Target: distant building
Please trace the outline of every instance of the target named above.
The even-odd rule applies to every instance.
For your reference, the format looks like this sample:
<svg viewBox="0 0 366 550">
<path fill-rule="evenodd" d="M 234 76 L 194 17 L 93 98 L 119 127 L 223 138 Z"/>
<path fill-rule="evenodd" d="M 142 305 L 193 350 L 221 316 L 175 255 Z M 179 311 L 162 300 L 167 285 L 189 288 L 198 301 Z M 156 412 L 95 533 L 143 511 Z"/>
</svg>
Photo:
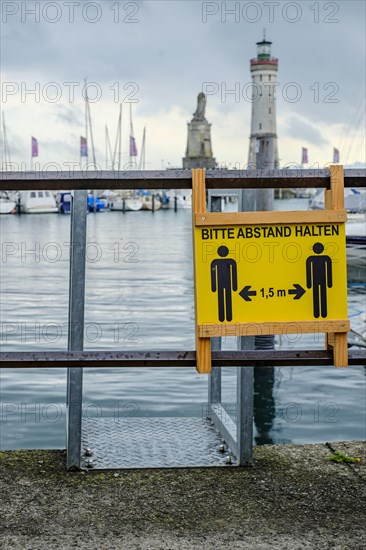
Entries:
<svg viewBox="0 0 366 550">
<path fill-rule="evenodd" d="M 205 119 L 205 110 L 207 100 L 205 94 L 201 92 L 198 96 L 197 101 L 197 108 L 192 120 L 188 125 L 188 134 L 186 155 L 183 159 L 183 168 L 186 169 L 201 168 L 214 169 L 216 166 L 216 161 L 213 157 L 211 141 L 211 124 Z"/>
<path fill-rule="evenodd" d="M 278 64 L 278 59 L 271 57 L 271 43 L 264 38 L 261 42 L 257 42 L 257 57 L 250 60 L 250 65 L 253 86 L 250 142 L 249 149 L 248 164 L 250 168 L 267 169 L 277 168 L 279 164 L 278 157 L 276 121 L 276 108 L 275 87 L 277 78 Z"/>
</svg>

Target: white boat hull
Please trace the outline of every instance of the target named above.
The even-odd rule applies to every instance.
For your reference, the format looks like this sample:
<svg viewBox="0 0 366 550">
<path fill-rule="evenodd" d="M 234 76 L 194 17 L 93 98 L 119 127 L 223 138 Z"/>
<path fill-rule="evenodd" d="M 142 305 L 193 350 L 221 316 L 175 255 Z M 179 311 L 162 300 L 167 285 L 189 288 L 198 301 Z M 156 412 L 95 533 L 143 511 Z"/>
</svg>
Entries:
<svg viewBox="0 0 366 550">
<path fill-rule="evenodd" d="M 37 191 L 32 190 L 28 191 L 24 191 L 20 192 L 20 212 L 27 214 L 38 214 L 57 213 L 58 210 L 55 199 L 53 195 L 50 191 Z"/>
<path fill-rule="evenodd" d="M 151 197 L 144 197 L 142 200 L 142 209 L 152 211 L 153 207 L 153 203 Z M 161 201 L 155 197 L 154 204 L 154 211 L 161 209 Z"/>
<path fill-rule="evenodd" d="M 359 214 L 351 214 L 348 216 L 349 220 L 346 225 L 347 277 L 348 282 L 355 283 L 361 283 L 366 284 L 366 216 Z"/>
<path fill-rule="evenodd" d="M 189 196 L 178 196 L 177 199 L 177 208 L 180 209 L 191 209 L 192 207 L 191 195 L 187 195 Z"/>
<path fill-rule="evenodd" d="M 15 212 L 16 208 L 16 203 L 13 201 L 12 200 L 0 199 L 0 214 L 10 214 Z"/>
<path fill-rule="evenodd" d="M 175 208 L 175 204 L 177 209 L 191 209 L 192 205 L 192 203 L 191 194 L 184 194 L 184 195 L 179 193 L 177 194 L 173 191 L 169 191 L 168 190 L 167 195 L 169 198 L 169 207 L 171 208 Z"/>
<path fill-rule="evenodd" d="M 143 205 L 141 200 L 140 199 L 128 198 L 130 199 L 125 199 L 125 211 L 138 211 L 142 209 Z M 123 211 L 123 201 L 122 199 L 119 199 L 115 200 L 111 200 L 110 205 L 110 210 L 113 211 Z"/>
<path fill-rule="evenodd" d="M 24 207 L 20 208 L 21 213 L 30 214 L 43 214 L 54 213 L 58 213 L 58 211 L 57 207 L 53 207 L 49 206 L 44 206 Z"/>
</svg>

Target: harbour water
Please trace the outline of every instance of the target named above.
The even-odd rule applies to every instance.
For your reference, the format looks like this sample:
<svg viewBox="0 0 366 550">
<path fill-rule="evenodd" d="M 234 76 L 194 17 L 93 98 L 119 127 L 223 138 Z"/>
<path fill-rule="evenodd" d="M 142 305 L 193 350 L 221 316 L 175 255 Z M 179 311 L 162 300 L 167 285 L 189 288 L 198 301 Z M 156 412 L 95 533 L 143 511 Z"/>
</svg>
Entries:
<svg viewBox="0 0 366 550">
<path fill-rule="evenodd" d="M 153 214 L 147 211 L 123 213 L 113 212 L 88 215 L 85 329 L 85 349 L 168 350 L 189 350 L 194 348 L 194 325 L 191 228 L 191 212 L 167 210 Z M 1 351 L 65 350 L 67 345 L 68 275 L 70 217 L 63 215 L 24 215 L 1 217 Z M 293 443 L 362 439 L 366 437 L 366 367 L 338 369 L 331 367 L 280 367 L 256 373 L 255 434 L 257 443 Z M 196 373 L 195 369 L 84 369 L 84 416 L 112 417 L 117 421 L 132 417 L 152 416 L 199 417 L 204 416 L 207 399 L 207 377 Z M 65 447 L 65 411 L 66 369 L 42 369 L 12 370 L 2 369 L 0 376 L 0 449 Z M 348 288 L 350 325 L 358 332 L 364 330 L 366 293 L 363 286 Z M 323 348 L 323 335 L 301 337 L 290 335 L 275 342 L 278 348 Z M 223 374 L 223 401 L 229 412 L 235 415 L 236 372 L 228 367 Z M 306 200 L 278 201 L 277 207 L 283 209 L 306 208 Z M 224 350 L 236 348 L 235 339 L 227 338 L 223 343 Z"/>
</svg>

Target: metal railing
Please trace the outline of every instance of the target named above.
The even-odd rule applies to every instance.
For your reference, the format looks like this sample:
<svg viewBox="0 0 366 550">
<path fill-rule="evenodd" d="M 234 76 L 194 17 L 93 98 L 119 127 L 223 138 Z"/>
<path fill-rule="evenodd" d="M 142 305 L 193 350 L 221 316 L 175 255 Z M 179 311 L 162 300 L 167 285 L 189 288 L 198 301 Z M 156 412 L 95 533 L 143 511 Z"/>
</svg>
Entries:
<svg viewBox="0 0 366 550">
<path fill-rule="evenodd" d="M 196 355 L 194 351 L 83 351 L 84 301 L 85 289 L 85 243 L 84 253 L 80 253 L 80 244 L 86 241 L 86 201 L 88 189 L 192 189 L 192 174 L 189 170 L 156 171 L 40 172 L 0 172 L 0 190 L 74 190 L 71 224 L 71 241 L 68 352 L 0 352 L 1 368 L 49 368 L 68 367 L 68 421 L 67 432 L 68 468 L 80 468 L 81 441 L 82 367 L 110 367 L 196 367 Z M 212 358 L 213 371 L 209 379 L 209 389 L 210 417 L 238 457 L 240 464 L 250 463 L 252 448 L 252 427 L 253 387 L 248 381 L 253 380 L 252 367 L 330 365 L 333 361 L 333 352 L 320 350 L 262 351 L 247 350 L 244 343 L 241 351 L 219 351 L 218 339 L 213 339 Z M 268 171 L 256 170 L 207 170 L 206 175 L 206 189 L 233 189 L 237 190 L 283 188 L 330 188 L 329 170 L 297 170 L 285 169 Z M 221 369 L 216 367 L 247 367 L 238 371 L 237 398 L 241 411 L 236 427 L 221 406 Z M 344 177 L 345 187 L 366 187 L 366 170 L 345 170 Z M 366 365 L 366 351 L 349 350 L 349 365 Z M 77 254 L 73 253 L 74 243 L 78 243 Z"/>
<path fill-rule="evenodd" d="M 66 171 L 54 172 L 50 171 L 24 172 L 0 172 L 0 190 L 45 190 L 120 189 L 174 190 L 187 189 L 192 189 L 192 179 L 191 170 L 179 170 L 149 171 Z M 304 188 L 330 188 L 330 178 L 328 169 L 313 169 L 303 170 L 286 168 L 273 170 L 234 170 L 218 169 L 206 171 L 206 189 L 247 189 Z M 366 187 L 366 171 L 362 169 L 344 169 L 344 187 Z"/>
<path fill-rule="evenodd" d="M 53 172 L 0 172 L 0 190 L 24 190 L 28 189 L 41 190 L 82 190 L 93 189 L 192 189 L 191 170 L 178 170 L 157 171 L 75 171 Z M 0 352 L 0 359 L 2 368 L 15 368 L 33 366 L 67 366 L 69 362 L 85 367 L 89 366 L 124 367 L 133 366 L 182 366 L 193 367 L 195 363 L 195 352 L 184 350 L 168 352 L 144 351 L 114 352 L 107 358 L 104 352 L 73 353 L 63 352 Z M 297 170 L 286 168 L 266 171 L 260 170 L 231 170 L 219 169 L 206 171 L 206 189 L 230 189 L 313 188 L 330 189 L 329 169 Z M 213 365 L 231 366 L 302 365 L 320 365 L 331 364 L 332 354 L 328 351 L 298 351 L 279 351 L 213 352 Z M 366 187 L 366 169 L 344 169 L 344 187 Z M 366 364 L 366 352 L 349 350 L 350 365 Z M 75 231 L 80 231 L 80 217 L 79 223 L 75 225 Z M 78 242 L 82 242 L 83 236 L 78 234 Z M 78 344 L 74 349 L 80 348 L 81 331 Z M 75 338 L 69 331 L 69 338 Z M 80 303 L 75 308 L 80 311 Z M 73 326 L 81 326 L 73 321 Z M 83 268 L 80 264 L 78 271 Z"/>
</svg>

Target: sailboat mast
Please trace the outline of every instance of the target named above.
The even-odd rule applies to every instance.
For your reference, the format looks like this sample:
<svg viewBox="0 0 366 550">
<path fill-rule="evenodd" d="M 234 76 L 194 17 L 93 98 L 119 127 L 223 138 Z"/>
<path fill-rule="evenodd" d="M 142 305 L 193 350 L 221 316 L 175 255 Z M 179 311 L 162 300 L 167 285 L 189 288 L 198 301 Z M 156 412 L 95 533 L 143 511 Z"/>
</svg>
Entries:
<svg viewBox="0 0 366 550">
<path fill-rule="evenodd" d="M 87 104 L 88 106 L 87 86 L 87 77 L 84 78 L 85 108 L 85 128 L 86 148 L 86 152 L 87 162 L 88 164 L 89 156 L 89 151 L 88 130 L 88 111 Z M 80 168 L 82 168 L 81 164 L 82 162 L 81 151 L 80 153 Z"/>
<path fill-rule="evenodd" d="M 6 161 L 5 144 L 5 138 L 4 121 L 4 113 L 1 115 L 3 116 L 2 120 L 3 136 L 3 163 L 2 170 L 6 170 Z"/>
<path fill-rule="evenodd" d="M 97 170 L 96 161 L 94 143 L 93 136 L 93 132 L 91 118 L 90 106 L 88 98 L 87 89 L 87 80 L 85 77 L 85 88 L 86 110 L 86 129 L 87 131 L 89 125 L 90 133 L 92 150 L 93 158 L 94 169 Z M 96 195 L 96 191 L 97 190 L 93 189 L 93 210 L 95 214 L 97 212 Z"/>
<path fill-rule="evenodd" d="M 88 139 L 88 129 L 90 129 L 91 144 L 92 148 L 93 160 L 94 169 L 97 169 L 96 164 L 95 150 L 94 146 L 93 133 L 91 117 L 90 106 L 87 91 L 87 80 L 85 77 L 85 96 L 86 110 L 85 115 L 86 119 L 85 123 L 86 127 L 85 128 L 87 136 L 86 136 Z"/>
<path fill-rule="evenodd" d="M 130 170 L 132 166 L 131 143 L 131 140 L 134 135 L 133 131 L 132 112 L 132 103 L 130 103 L 130 128 L 129 145 L 128 143 L 129 149 L 129 158 Z"/>
<path fill-rule="evenodd" d="M 145 125 L 143 132 L 143 136 L 141 150 L 139 166 L 139 170 L 145 170 L 145 156 L 146 138 L 146 127 Z"/>
<path fill-rule="evenodd" d="M 3 112 L 2 117 L 3 136 L 3 165 L 2 169 L 6 171 L 7 169 L 7 162 L 6 143 L 6 136 L 5 121 L 5 117 Z"/>
<path fill-rule="evenodd" d="M 121 155 L 122 135 L 122 103 L 120 103 L 119 123 L 119 141 L 118 160 L 118 169 L 120 172 L 121 168 Z"/>
<path fill-rule="evenodd" d="M 105 125 L 105 156 L 106 170 L 108 170 L 108 132 L 107 125 Z"/>
<path fill-rule="evenodd" d="M 146 151 L 146 125 L 144 128 L 144 145 L 143 160 L 143 164 L 142 166 L 144 171 L 145 171 L 145 167 Z"/>
<path fill-rule="evenodd" d="M 95 150 L 94 146 L 93 133 L 91 117 L 90 106 L 89 101 L 88 103 L 88 115 L 90 132 L 91 142 L 92 147 L 93 161 L 94 169 L 96 170 L 97 168 L 96 163 Z"/>
<path fill-rule="evenodd" d="M 9 145 L 7 137 L 7 130 L 5 122 L 5 115 L 3 111 L 3 121 L 2 119 L 3 125 L 3 130 L 4 148 L 4 152 L 5 170 L 7 170 L 8 166 L 8 164 L 11 165 L 11 161 Z"/>
<path fill-rule="evenodd" d="M 110 140 L 109 131 L 107 124 L 106 126 L 106 136 L 107 146 L 109 154 L 109 159 L 111 164 L 110 164 L 108 169 L 114 169 L 114 158 L 112 152 Z"/>
<path fill-rule="evenodd" d="M 117 161 L 118 169 L 120 169 L 120 160 L 121 136 L 122 114 L 122 107 L 120 104 L 120 111 L 117 128 L 116 133 L 115 143 L 113 155 L 113 169 L 115 169 L 115 165 Z M 116 158 L 118 154 L 118 158 L 116 162 L 116 159 Z"/>
</svg>

